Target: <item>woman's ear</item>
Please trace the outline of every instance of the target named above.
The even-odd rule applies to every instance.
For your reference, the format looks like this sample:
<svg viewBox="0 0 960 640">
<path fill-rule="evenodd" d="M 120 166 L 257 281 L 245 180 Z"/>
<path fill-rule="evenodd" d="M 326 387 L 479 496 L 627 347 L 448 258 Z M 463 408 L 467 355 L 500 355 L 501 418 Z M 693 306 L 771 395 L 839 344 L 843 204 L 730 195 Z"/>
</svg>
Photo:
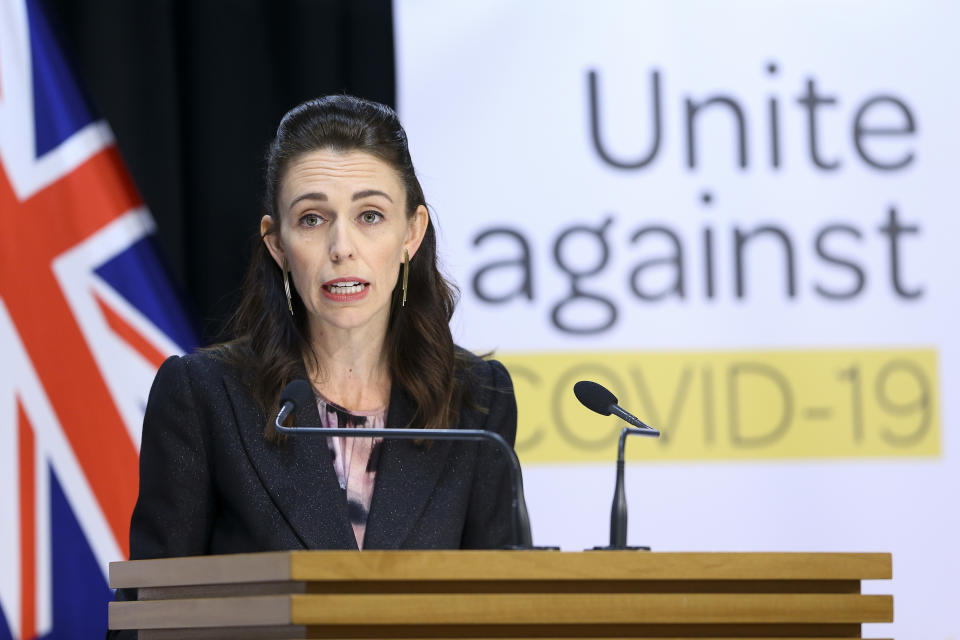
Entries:
<svg viewBox="0 0 960 640">
<path fill-rule="evenodd" d="M 408 221 L 408 227 L 406 237 L 404 244 L 404 249 L 409 252 L 411 258 L 415 255 L 419 248 L 425 235 L 430 220 L 428 211 L 425 205 L 419 205 Z"/>
<path fill-rule="evenodd" d="M 260 228 L 260 232 L 262 239 L 268 250 L 278 266 L 282 268 L 283 260 L 283 251 L 278 233 L 279 229 L 274 228 L 274 223 L 273 218 L 269 215 L 264 215 L 261 219 Z"/>
</svg>

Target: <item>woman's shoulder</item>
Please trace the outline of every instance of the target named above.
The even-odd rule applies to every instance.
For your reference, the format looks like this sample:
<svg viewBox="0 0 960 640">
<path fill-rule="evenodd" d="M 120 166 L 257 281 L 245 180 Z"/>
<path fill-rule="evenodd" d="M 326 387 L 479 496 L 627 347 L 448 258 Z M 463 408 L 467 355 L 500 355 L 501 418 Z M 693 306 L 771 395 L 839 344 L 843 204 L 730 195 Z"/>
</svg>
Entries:
<svg viewBox="0 0 960 640">
<path fill-rule="evenodd" d="M 504 365 L 498 360 L 484 356 L 480 356 L 461 347 L 455 346 L 455 356 L 457 364 L 457 375 L 468 387 L 502 393 L 513 394 L 513 385 L 508 371 Z"/>
<path fill-rule="evenodd" d="M 160 416 L 160 422 L 166 424 L 174 420 L 187 419 L 183 416 L 200 414 L 209 415 L 222 415 L 239 396 L 230 390 L 247 395 L 244 391 L 247 387 L 241 371 L 228 361 L 224 360 L 216 351 L 202 349 L 193 353 L 169 356 L 159 367 L 150 390 L 144 422 L 144 430 Z"/>
<path fill-rule="evenodd" d="M 516 430 L 517 406 L 512 382 L 506 367 L 499 361 L 488 357 L 476 355 L 457 346 L 456 355 L 462 402 L 461 407 L 461 424 L 497 431 L 512 445 L 514 441 Z"/>
<path fill-rule="evenodd" d="M 188 354 L 172 355 L 164 361 L 157 372 L 156 383 L 163 384 L 166 380 L 186 378 L 193 382 L 202 382 L 220 379 L 227 376 L 243 380 L 242 369 L 239 364 L 241 354 L 231 345 L 217 345 L 213 347 L 201 349 Z"/>
</svg>

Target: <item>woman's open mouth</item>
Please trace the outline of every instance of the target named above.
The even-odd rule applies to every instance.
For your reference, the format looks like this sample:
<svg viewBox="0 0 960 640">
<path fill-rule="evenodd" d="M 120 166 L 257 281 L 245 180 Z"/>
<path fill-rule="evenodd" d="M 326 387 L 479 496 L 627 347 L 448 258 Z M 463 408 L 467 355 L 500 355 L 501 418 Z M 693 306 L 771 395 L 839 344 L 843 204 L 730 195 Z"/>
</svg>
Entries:
<svg viewBox="0 0 960 640">
<path fill-rule="evenodd" d="M 327 282 L 322 285 L 322 290 L 325 297 L 336 302 L 349 302 L 359 300 L 366 296 L 369 289 L 370 283 L 364 280 L 357 278 L 338 278 Z"/>
</svg>

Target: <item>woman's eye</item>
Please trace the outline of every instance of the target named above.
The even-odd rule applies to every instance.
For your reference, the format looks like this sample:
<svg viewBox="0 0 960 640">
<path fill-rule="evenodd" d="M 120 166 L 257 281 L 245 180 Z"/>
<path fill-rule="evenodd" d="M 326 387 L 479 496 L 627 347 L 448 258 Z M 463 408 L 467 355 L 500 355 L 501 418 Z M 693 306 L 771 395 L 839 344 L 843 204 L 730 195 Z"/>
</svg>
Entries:
<svg viewBox="0 0 960 640">
<path fill-rule="evenodd" d="M 367 211 L 361 214 L 361 220 L 366 224 L 375 224 L 379 222 L 384 217 L 381 213 L 374 211 Z"/>
<path fill-rule="evenodd" d="M 313 227 L 317 226 L 323 222 L 322 218 L 316 214 L 310 213 L 301 217 L 300 221 L 303 226 L 309 227 Z"/>
</svg>

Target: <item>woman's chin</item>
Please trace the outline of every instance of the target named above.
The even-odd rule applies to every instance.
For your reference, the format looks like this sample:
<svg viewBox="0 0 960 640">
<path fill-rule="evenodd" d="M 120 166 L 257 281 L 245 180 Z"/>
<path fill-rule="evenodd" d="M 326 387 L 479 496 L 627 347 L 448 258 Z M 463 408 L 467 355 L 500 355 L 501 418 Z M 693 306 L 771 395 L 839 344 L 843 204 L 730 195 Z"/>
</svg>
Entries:
<svg viewBox="0 0 960 640">
<path fill-rule="evenodd" d="M 311 324 L 325 330 L 353 331 L 363 329 L 374 325 L 379 314 L 371 313 L 370 308 L 365 305 L 353 304 L 339 304 L 331 309 L 329 305 L 325 305 L 320 312 L 311 315 Z"/>
</svg>

